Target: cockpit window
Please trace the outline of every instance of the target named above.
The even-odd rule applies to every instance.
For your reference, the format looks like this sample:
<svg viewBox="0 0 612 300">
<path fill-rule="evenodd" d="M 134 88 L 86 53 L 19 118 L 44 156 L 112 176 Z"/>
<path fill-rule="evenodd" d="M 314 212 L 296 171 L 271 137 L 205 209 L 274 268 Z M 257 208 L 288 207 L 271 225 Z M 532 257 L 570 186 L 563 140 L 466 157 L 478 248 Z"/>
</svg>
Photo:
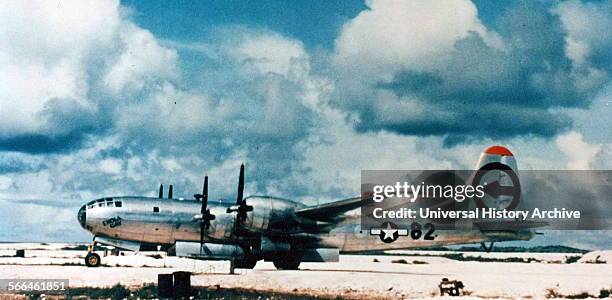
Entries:
<svg viewBox="0 0 612 300">
<path fill-rule="evenodd" d="M 102 199 L 97 199 L 96 202 L 104 202 L 104 201 L 103 197 Z"/>
<path fill-rule="evenodd" d="M 115 203 L 115 207 L 122 207 L 122 202 L 120 201 L 116 201 Z"/>
<path fill-rule="evenodd" d="M 88 201 L 87 206 L 93 205 L 95 202 L 95 200 L 93 200 L 89 202 Z"/>
<path fill-rule="evenodd" d="M 106 203 L 102 202 L 98 204 L 98 207 L 103 207 L 106 205 L 104 204 Z"/>
</svg>

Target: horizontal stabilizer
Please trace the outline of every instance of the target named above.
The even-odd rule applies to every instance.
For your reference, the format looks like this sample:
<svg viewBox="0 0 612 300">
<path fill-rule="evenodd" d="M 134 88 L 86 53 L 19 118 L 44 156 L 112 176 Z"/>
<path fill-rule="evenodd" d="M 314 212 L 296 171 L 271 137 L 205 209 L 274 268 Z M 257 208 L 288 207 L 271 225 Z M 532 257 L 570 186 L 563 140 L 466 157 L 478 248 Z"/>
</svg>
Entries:
<svg viewBox="0 0 612 300">
<path fill-rule="evenodd" d="M 543 227 L 548 225 L 548 223 L 543 221 L 487 221 L 485 222 L 475 222 L 474 225 L 479 229 L 483 231 L 487 231 L 491 230 L 496 231 L 506 231 L 521 230 L 535 228 Z"/>
</svg>

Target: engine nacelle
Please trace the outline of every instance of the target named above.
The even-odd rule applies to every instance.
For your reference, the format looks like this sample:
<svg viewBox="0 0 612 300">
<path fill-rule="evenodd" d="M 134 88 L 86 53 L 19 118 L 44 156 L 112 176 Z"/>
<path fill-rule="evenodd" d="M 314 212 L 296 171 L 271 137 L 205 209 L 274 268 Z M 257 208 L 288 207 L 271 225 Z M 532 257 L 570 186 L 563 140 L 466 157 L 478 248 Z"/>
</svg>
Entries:
<svg viewBox="0 0 612 300">
<path fill-rule="evenodd" d="M 291 248 L 290 244 L 286 242 L 273 241 L 266 237 L 262 237 L 261 239 L 260 248 L 260 252 L 264 255 L 274 255 L 278 253 L 286 253 L 290 252 Z"/>
<path fill-rule="evenodd" d="M 302 257 L 302 262 L 339 262 L 339 249 L 335 248 L 318 248 L 314 249 L 308 249 L 303 252 Z"/>
<path fill-rule="evenodd" d="M 247 213 L 247 219 L 241 224 L 242 229 L 257 233 L 270 232 L 276 230 L 285 230 L 295 228 L 299 225 L 294 221 L 293 212 L 298 208 L 304 207 L 305 205 L 288 200 L 279 198 L 258 196 L 252 196 L 245 199 L 248 205 L 253 206 L 253 210 Z"/>
<path fill-rule="evenodd" d="M 293 212 L 297 209 L 305 207 L 303 204 L 284 199 L 261 196 L 251 196 L 244 199 L 248 205 L 252 206 L 253 210 L 246 213 L 246 218 L 240 225 L 242 230 L 257 233 L 269 233 L 279 229 L 279 231 L 296 228 L 300 225 L 293 219 Z M 215 240 L 223 240 L 232 237 L 235 231 L 236 212 L 227 213 L 227 207 L 218 206 L 211 208 L 211 213 L 215 215 L 215 219 L 211 223 L 207 236 Z"/>
<path fill-rule="evenodd" d="M 201 245 L 197 242 L 184 242 L 178 241 L 168 252 L 169 254 L 184 257 L 200 258 L 214 260 L 244 259 L 245 255 L 244 251 L 239 245 L 210 243 L 205 243 Z"/>
</svg>

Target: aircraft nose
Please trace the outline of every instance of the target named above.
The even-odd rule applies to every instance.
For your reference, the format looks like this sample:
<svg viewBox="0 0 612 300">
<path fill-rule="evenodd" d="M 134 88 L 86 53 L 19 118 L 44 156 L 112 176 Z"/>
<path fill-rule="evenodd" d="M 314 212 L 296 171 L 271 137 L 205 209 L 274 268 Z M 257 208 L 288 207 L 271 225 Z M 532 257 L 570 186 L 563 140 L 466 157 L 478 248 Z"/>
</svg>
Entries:
<svg viewBox="0 0 612 300">
<path fill-rule="evenodd" d="M 86 207 L 84 204 L 79 210 L 77 214 L 77 218 L 81 226 L 85 229 L 86 229 Z"/>
</svg>

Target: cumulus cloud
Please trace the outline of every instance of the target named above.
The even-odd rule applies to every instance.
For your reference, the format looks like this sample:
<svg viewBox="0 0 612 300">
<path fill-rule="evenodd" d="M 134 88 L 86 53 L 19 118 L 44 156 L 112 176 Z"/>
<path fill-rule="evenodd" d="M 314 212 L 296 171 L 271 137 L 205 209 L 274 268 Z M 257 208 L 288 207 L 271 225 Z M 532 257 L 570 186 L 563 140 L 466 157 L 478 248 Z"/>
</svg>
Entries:
<svg viewBox="0 0 612 300">
<path fill-rule="evenodd" d="M 477 32 L 486 37 L 492 43 L 496 43 L 495 38 L 489 35 L 478 19 L 476 6 L 472 2 L 460 0 L 436 1 L 381 1 L 373 0 L 365 2 L 369 9 L 363 11 L 356 17 L 345 24 L 336 42 L 335 62 L 342 67 L 360 72 L 369 71 L 368 76 L 381 76 L 376 80 L 382 80 L 386 76 L 404 68 L 416 68 L 422 70 L 430 69 L 450 54 L 456 41 L 466 37 L 471 32 Z"/>
<path fill-rule="evenodd" d="M 0 10 L 0 110 L 0 149 L 31 153 L 65 152 L 81 148 L 87 137 L 99 134 L 112 126 L 113 122 L 111 109 L 117 99 L 108 95 L 106 90 L 114 93 L 128 85 L 138 90 L 149 79 L 164 79 L 175 76 L 176 52 L 159 46 L 151 34 L 132 23 L 122 10 L 118 1 L 80 1 L 76 2 L 54 1 L 4 1 Z M 98 85 L 106 85 L 107 89 L 99 88 Z"/>
<path fill-rule="evenodd" d="M 436 26 L 422 26 L 429 24 L 419 12 L 414 15 L 401 12 L 413 11 L 414 3 L 372 2 L 369 11 L 361 14 L 344 27 L 336 45 L 337 68 L 342 77 L 346 69 L 355 70 L 364 65 L 385 66 L 378 70 L 338 79 L 336 105 L 356 115 L 358 119 L 356 128 L 362 132 L 386 130 L 402 134 L 424 136 L 432 135 L 445 137 L 447 145 L 484 137 L 503 138 L 527 135 L 545 137 L 551 137 L 571 127 L 572 119 L 555 109 L 569 107 L 587 108 L 593 98 L 609 81 L 610 63 L 601 63 L 600 57 L 583 54 L 578 57 L 570 43 L 579 30 L 569 17 L 558 17 L 573 8 L 560 7 L 557 12 L 544 4 L 529 2 L 518 2 L 497 20 L 499 24 L 497 32 L 488 31 L 478 20 L 474 6 L 466 1 L 457 1 L 452 8 L 440 7 L 430 2 L 414 2 L 425 7 Z M 580 43 L 594 49 L 601 43 L 609 45 L 603 38 L 592 44 L 587 38 L 581 38 Z M 461 19 L 439 20 L 447 15 L 446 9 L 460 11 L 452 15 Z M 405 22 L 415 22 L 420 25 L 406 30 Z M 581 22 L 590 23 L 591 18 L 582 18 Z M 401 15 L 404 22 L 393 21 Z M 350 46 L 345 46 L 346 41 L 351 41 Z M 447 34 L 436 34 L 439 30 Z"/>
<path fill-rule="evenodd" d="M 300 77 L 309 71 L 309 66 L 308 57 L 302 44 L 297 41 L 287 39 L 277 34 L 271 33 L 266 34 L 262 33 L 257 33 L 253 36 L 242 33 L 242 40 L 236 48 L 228 49 L 229 54 L 239 63 L 248 68 L 252 68 L 254 73 L 275 73 L 287 77 Z"/>
<path fill-rule="evenodd" d="M 564 135 L 557 137 L 556 142 L 557 145 L 561 150 L 569 159 L 567 166 L 568 169 L 579 170 L 586 170 L 592 168 L 592 161 L 600 150 L 600 146 L 596 145 L 591 145 L 585 142 L 582 135 L 580 133 L 572 131 Z"/>
<path fill-rule="evenodd" d="M 120 104 L 117 110 L 116 120 L 117 124 L 116 133 L 125 142 L 124 149 L 128 149 L 136 155 L 145 154 L 152 149 L 164 154 L 176 157 L 195 155 L 201 159 L 199 177 L 205 171 L 222 165 L 229 159 L 246 160 L 256 191 L 265 192 L 273 182 L 283 179 L 287 173 L 300 168 L 301 154 L 295 145 L 307 136 L 319 118 L 316 110 L 320 99 L 319 95 L 327 82 L 311 73 L 310 58 L 301 42 L 264 30 L 257 30 L 240 27 L 223 28 L 209 41 L 210 54 L 204 62 L 195 62 L 199 67 L 196 77 L 190 78 L 192 87 L 172 83 L 168 81 L 147 90 L 143 101 L 133 101 Z M 292 184 L 283 184 L 281 190 L 291 190 Z M 181 166 L 174 164 L 173 170 L 185 169 Z"/>
<path fill-rule="evenodd" d="M 313 50 L 300 41 L 266 29 L 237 26 L 222 26 L 195 43 L 158 40 L 156 36 L 133 22 L 129 14 L 117 1 L 91 1 L 71 2 L 2 2 L 0 13 L 0 198 L 23 203 L 17 211 L 50 206 L 63 212 L 71 221 L 49 231 L 51 236 L 75 226 L 74 211 L 82 202 L 105 195 L 155 195 L 160 183 L 175 185 L 175 196 L 189 197 L 201 189 L 203 174 L 211 175 L 211 194 L 214 199 L 235 197 L 238 168 L 243 161 L 247 166 L 247 194 L 269 194 L 317 203 L 358 194 L 361 169 L 472 168 L 484 146 L 503 140 L 530 168 L 565 167 L 564 161 L 542 157 L 540 149 L 548 147 L 560 155 L 577 143 L 585 156 L 568 157 L 571 166 L 593 166 L 609 159 L 609 145 L 586 142 L 577 132 L 562 136 L 553 143 L 536 137 L 551 137 L 570 127 L 571 121 L 559 108 L 588 107 L 592 95 L 608 80 L 607 41 L 592 33 L 606 27 L 599 5 L 569 1 L 552 8 L 522 3 L 498 20 L 501 25 L 492 30 L 481 24 L 476 7 L 470 1 L 367 1 L 368 9 L 344 24 L 332 50 Z M 186 55 L 186 51 L 197 51 L 197 55 Z"/>
<path fill-rule="evenodd" d="M 0 217 L 10 230 L 0 231 L 0 238 L 5 241 L 39 242 L 46 241 L 69 242 L 79 242 L 90 241 L 91 237 L 83 230 L 79 230 L 80 226 L 75 217 L 75 211 L 78 210 L 78 206 L 70 206 L 67 208 L 65 204 L 61 206 L 50 206 L 44 201 L 8 201 L 0 200 L 3 210 L 0 211 Z"/>
<path fill-rule="evenodd" d="M 554 8 L 553 12 L 558 15 L 566 32 L 566 51 L 568 56 L 577 64 L 585 64 L 587 68 L 592 64 L 600 68 L 608 68 L 612 61 L 612 55 L 609 50 L 609 47 L 612 42 L 612 35 L 608 32 L 612 25 L 612 1 L 606 1 L 599 3 L 581 2 L 576 0 L 561 2 L 558 6 Z"/>
<path fill-rule="evenodd" d="M 126 92 L 125 89 L 136 91 L 142 90 L 148 82 L 162 80 L 177 79 L 178 75 L 177 66 L 177 54 L 175 50 L 162 47 L 150 32 L 128 22 L 124 22 L 123 26 L 119 32 L 119 38 L 123 48 L 122 53 L 118 56 L 104 76 L 103 80 L 105 85 L 111 92 L 116 93 Z"/>
<path fill-rule="evenodd" d="M 61 101 L 48 112 L 49 117 L 65 126 L 56 128 L 47 136 L 40 132 L 25 143 L 29 148 L 15 148 L 15 138 L 26 139 L 23 135 L 8 137 L 0 142 L 12 147 L 8 150 L 47 155 L 45 177 L 37 177 L 47 194 L 53 194 L 60 202 L 97 197 L 100 193 L 120 195 L 125 194 L 151 195 L 160 182 L 175 184 L 177 194 L 189 197 L 200 185 L 205 172 L 211 175 L 211 184 L 219 177 L 215 191 L 220 198 L 235 194 L 235 182 L 226 179 L 236 177 L 240 162 L 247 162 L 252 192 L 266 193 L 271 188 L 287 193 L 303 182 L 283 183 L 286 174 L 301 169 L 301 151 L 296 144 L 307 135 L 316 122 L 320 94 L 326 81 L 311 74 L 310 58 L 301 42 L 268 31 L 234 27 L 224 29 L 210 40 L 212 55 L 198 67 L 197 78 L 190 78 L 191 87 L 183 84 L 177 71 L 178 52 L 162 47 L 151 34 L 122 18 L 116 33 L 114 48 L 105 58 L 106 66 L 85 81 L 90 91 L 86 100 L 93 105 L 92 113 L 70 111 L 78 108 Z M 93 136 L 86 145 L 80 144 L 58 151 L 51 147 L 55 137 L 61 132 L 72 133 L 67 126 L 73 126 Z M 45 197 L 45 191 L 28 190 L 24 172 L 0 191 L 5 198 L 22 197 L 39 200 Z M 22 170 L 28 167 L 28 158 L 22 158 Z M 30 170 L 33 177 L 41 168 Z M 36 150 L 31 147 L 38 142 Z M 13 172 L 7 167 L 4 172 Z"/>
<path fill-rule="evenodd" d="M 605 143 L 600 146 L 599 151 L 595 155 L 594 159 L 591 165 L 593 169 L 604 170 L 612 170 L 612 143 Z"/>
<path fill-rule="evenodd" d="M 37 171 L 45 168 L 44 158 L 13 152 L 9 153 L 3 153 L 0 157 L 0 174 L 16 174 L 33 171 Z"/>
<path fill-rule="evenodd" d="M 589 170 L 593 169 L 602 170 L 609 170 L 612 166 L 610 162 L 612 161 L 612 144 L 608 143 L 589 143 L 585 141 L 583 136 L 580 132 L 572 131 L 566 134 L 558 136 L 555 141 L 557 146 L 567 158 L 566 168 L 572 170 Z"/>
</svg>

